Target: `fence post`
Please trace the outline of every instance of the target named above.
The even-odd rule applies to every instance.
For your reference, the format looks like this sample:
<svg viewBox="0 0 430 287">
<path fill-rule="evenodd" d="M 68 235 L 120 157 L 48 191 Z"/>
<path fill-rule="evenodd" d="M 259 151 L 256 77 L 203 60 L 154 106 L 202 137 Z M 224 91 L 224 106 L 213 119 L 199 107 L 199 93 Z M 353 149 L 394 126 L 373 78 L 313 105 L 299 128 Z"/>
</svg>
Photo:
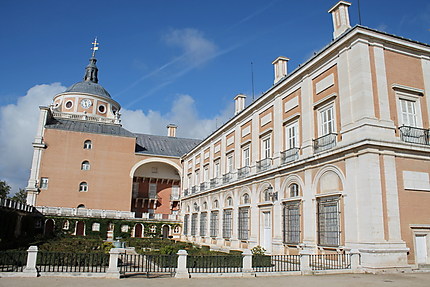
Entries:
<svg viewBox="0 0 430 287">
<path fill-rule="evenodd" d="M 38 247 L 36 246 L 30 246 L 27 251 L 27 262 L 26 266 L 23 271 L 23 277 L 37 277 L 38 275 L 36 267 L 37 255 L 38 251 Z"/>
<path fill-rule="evenodd" d="M 310 257 L 311 253 L 307 250 L 302 250 L 299 252 L 300 256 L 300 268 L 301 272 L 303 275 L 307 274 L 311 274 L 312 271 L 310 265 Z"/>
<path fill-rule="evenodd" d="M 178 263 L 177 265 L 175 277 L 178 278 L 189 278 L 189 275 L 187 267 L 187 258 L 188 254 L 186 250 L 179 250 L 177 254 L 178 256 Z"/>
<path fill-rule="evenodd" d="M 351 262 L 351 268 L 353 271 L 357 271 L 359 269 L 360 265 L 360 253 L 358 249 L 352 249 L 350 252 L 351 258 L 350 256 Z"/>
<path fill-rule="evenodd" d="M 109 267 L 106 273 L 106 278 L 114 278 L 119 279 L 120 277 L 120 271 L 118 267 L 118 261 L 120 252 L 124 250 L 125 249 L 119 248 L 112 248 L 109 252 L 110 256 L 109 257 Z"/>
<path fill-rule="evenodd" d="M 249 249 L 245 249 L 242 254 L 243 256 L 243 262 L 242 273 L 245 273 L 242 275 L 249 275 L 253 272 L 252 263 L 252 258 L 253 254 L 252 253 Z"/>
</svg>

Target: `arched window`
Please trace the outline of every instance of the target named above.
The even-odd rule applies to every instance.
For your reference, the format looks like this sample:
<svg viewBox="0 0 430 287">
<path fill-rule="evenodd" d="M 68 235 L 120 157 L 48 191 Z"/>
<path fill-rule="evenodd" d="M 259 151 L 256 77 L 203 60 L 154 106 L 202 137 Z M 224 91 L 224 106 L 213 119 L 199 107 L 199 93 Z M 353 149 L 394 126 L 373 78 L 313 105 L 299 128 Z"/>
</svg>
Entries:
<svg viewBox="0 0 430 287">
<path fill-rule="evenodd" d="M 82 192 L 87 192 L 88 190 L 88 184 L 85 182 L 81 182 L 79 186 L 79 191 Z"/>
<path fill-rule="evenodd" d="M 226 200 L 226 206 L 232 206 L 233 204 L 232 198 L 230 197 L 229 196 Z"/>
<path fill-rule="evenodd" d="M 70 225 L 69 221 L 67 219 L 65 222 L 64 220 L 63 226 L 63 230 L 68 230 Z"/>
<path fill-rule="evenodd" d="M 250 203 L 250 199 L 248 194 L 246 192 L 242 197 L 243 204 L 248 204 Z"/>
<path fill-rule="evenodd" d="M 90 165 L 89 161 L 83 161 L 81 165 L 81 170 L 90 170 Z"/>
<path fill-rule="evenodd" d="M 203 210 L 206 210 L 207 208 L 207 204 L 206 200 L 203 204 Z"/>
<path fill-rule="evenodd" d="M 219 205 L 218 200 L 215 200 L 213 204 L 213 208 L 215 209 L 219 207 Z"/>
<path fill-rule="evenodd" d="M 76 207 L 79 209 L 84 209 L 85 207 L 85 205 L 84 204 L 80 204 Z"/>
<path fill-rule="evenodd" d="M 92 149 L 92 144 L 91 140 L 86 140 L 84 143 L 84 149 Z"/>
<path fill-rule="evenodd" d="M 199 207 L 197 203 L 195 203 L 193 204 L 194 210 L 195 211 L 199 211 Z"/>
<path fill-rule="evenodd" d="M 289 188 L 290 196 L 291 197 L 295 197 L 299 196 L 299 185 L 295 183 L 294 183 L 292 184 L 291 184 Z"/>
</svg>

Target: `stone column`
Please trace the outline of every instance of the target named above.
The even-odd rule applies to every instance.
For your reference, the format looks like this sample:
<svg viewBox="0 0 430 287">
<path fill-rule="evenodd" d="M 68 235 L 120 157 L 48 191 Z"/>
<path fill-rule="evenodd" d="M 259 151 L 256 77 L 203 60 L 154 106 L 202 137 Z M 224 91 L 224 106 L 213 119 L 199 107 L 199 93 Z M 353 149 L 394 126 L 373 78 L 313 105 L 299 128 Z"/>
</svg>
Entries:
<svg viewBox="0 0 430 287">
<path fill-rule="evenodd" d="M 38 275 L 36 267 L 37 255 L 38 251 L 38 247 L 36 246 L 30 246 L 27 251 L 28 252 L 27 259 L 27 263 L 25 268 L 24 268 L 22 276 L 25 277 L 37 277 Z"/>
<path fill-rule="evenodd" d="M 190 278 L 187 267 L 187 256 L 188 254 L 186 250 L 179 250 L 177 254 L 178 256 L 178 261 L 176 271 L 175 278 Z"/>
</svg>

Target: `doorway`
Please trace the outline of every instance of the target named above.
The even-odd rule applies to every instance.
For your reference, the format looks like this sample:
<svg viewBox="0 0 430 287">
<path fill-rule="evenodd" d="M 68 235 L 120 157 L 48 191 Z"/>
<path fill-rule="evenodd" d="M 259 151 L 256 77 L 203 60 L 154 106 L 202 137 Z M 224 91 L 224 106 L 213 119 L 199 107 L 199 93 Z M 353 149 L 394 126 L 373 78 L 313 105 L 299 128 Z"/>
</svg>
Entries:
<svg viewBox="0 0 430 287">
<path fill-rule="evenodd" d="M 415 245 L 416 259 L 416 263 L 419 264 L 427 264 L 428 253 L 427 246 L 427 236 L 422 234 L 416 234 L 415 239 Z"/>
<path fill-rule="evenodd" d="M 263 211 L 262 214 L 261 223 L 262 221 L 261 228 L 261 246 L 265 249 L 268 254 L 271 254 L 272 248 L 272 230 L 271 215 L 271 211 Z"/>
</svg>

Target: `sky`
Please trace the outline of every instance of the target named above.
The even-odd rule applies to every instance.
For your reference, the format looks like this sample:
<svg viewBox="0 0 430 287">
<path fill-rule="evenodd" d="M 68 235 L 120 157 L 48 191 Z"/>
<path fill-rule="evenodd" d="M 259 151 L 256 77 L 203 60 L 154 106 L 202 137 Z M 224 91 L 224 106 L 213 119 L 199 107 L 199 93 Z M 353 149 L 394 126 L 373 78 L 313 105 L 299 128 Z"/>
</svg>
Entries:
<svg viewBox="0 0 430 287">
<path fill-rule="evenodd" d="M 167 135 L 166 124 L 171 123 L 178 125 L 178 137 L 204 138 L 234 115 L 234 96 L 241 92 L 247 95 L 247 105 L 273 85 L 273 60 L 280 56 L 290 57 L 287 70 L 291 71 L 332 41 L 332 17 L 327 11 L 338 1 L 334 0 L 228 0 L 207 1 L 197 0 L 129 0 L 117 1 L 111 0 L 75 1 L 43 0 L 38 1 L 0 0 L 0 180 L 6 180 L 14 192 L 26 186 L 32 159 L 32 143 L 35 133 L 40 105 L 49 105 L 53 96 L 82 79 L 91 54 L 91 42 L 97 37 L 100 44 L 97 53 L 100 83 L 122 107 L 122 125 L 132 132 Z M 361 25 L 425 43 L 430 43 L 430 0 L 360 0 Z M 349 9 L 351 25 L 359 24 L 358 1 L 354 0 Z"/>
</svg>

